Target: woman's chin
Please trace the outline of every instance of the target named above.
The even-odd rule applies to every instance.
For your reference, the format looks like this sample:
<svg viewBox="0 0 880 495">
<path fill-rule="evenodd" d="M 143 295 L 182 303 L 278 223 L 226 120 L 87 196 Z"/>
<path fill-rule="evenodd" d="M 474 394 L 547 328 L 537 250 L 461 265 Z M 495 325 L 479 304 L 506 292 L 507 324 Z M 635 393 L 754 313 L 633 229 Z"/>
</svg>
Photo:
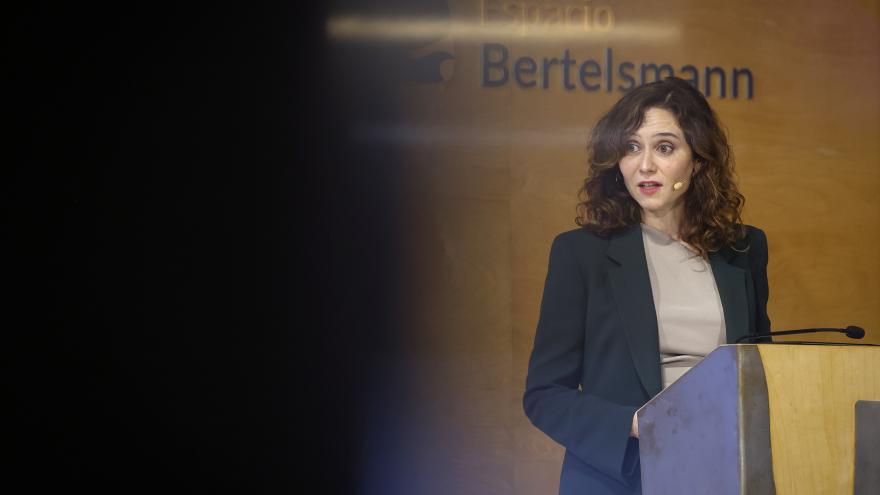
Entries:
<svg viewBox="0 0 880 495">
<path fill-rule="evenodd" d="M 658 201 L 654 198 L 643 198 L 638 202 L 642 210 L 646 212 L 653 213 L 658 213 L 665 208 L 662 201 Z"/>
<path fill-rule="evenodd" d="M 668 214 L 675 209 L 675 205 L 671 205 L 667 203 L 655 202 L 640 202 L 641 210 L 643 215 L 649 215 L 653 217 L 660 217 Z"/>
</svg>

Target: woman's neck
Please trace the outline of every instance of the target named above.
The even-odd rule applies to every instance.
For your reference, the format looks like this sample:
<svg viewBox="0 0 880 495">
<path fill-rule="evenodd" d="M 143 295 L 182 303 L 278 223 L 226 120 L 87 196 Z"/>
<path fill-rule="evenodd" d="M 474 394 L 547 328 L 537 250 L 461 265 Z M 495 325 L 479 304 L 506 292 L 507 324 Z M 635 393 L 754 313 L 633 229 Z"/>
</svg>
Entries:
<svg viewBox="0 0 880 495">
<path fill-rule="evenodd" d="M 661 212 L 642 210 L 641 222 L 653 228 L 661 231 L 676 239 L 680 239 L 680 228 L 684 212 L 683 208 L 676 208 Z"/>
</svg>

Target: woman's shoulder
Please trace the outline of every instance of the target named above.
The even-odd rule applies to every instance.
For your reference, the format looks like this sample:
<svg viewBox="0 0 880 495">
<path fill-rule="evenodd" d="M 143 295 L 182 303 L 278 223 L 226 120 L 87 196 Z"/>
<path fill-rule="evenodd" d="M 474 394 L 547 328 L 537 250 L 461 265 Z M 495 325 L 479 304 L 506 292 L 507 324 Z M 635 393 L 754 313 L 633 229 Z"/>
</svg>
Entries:
<svg viewBox="0 0 880 495">
<path fill-rule="evenodd" d="M 564 251 L 581 260 L 592 259 L 596 257 L 607 250 L 609 239 L 605 237 L 600 236 L 596 233 L 584 227 L 573 229 L 557 234 L 552 242 L 551 253 L 555 252 Z"/>
<path fill-rule="evenodd" d="M 584 227 L 580 227 L 578 228 L 562 232 L 556 235 L 553 242 L 555 244 L 560 243 L 558 244 L 585 246 L 589 246 L 593 245 L 598 246 L 607 244 L 607 239 L 600 236 Z"/>
<path fill-rule="evenodd" d="M 765 232 L 760 228 L 756 226 L 746 224 L 742 224 L 743 229 L 744 228 L 747 235 L 752 238 L 766 238 Z"/>
<path fill-rule="evenodd" d="M 765 232 L 761 229 L 753 225 L 741 224 L 744 231 L 744 236 L 733 245 L 733 251 L 740 254 L 745 253 L 752 255 L 766 256 L 767 248 L 767 238 Z"/>
<path fill-rule="evenodd" d="M 551 245 L 549 255 L 549 270 L 568 270 L 576 268 L 583 276 L 597 269 L 597 263 L 604 259 L 608 241 L 589 230 L 582 227 L 558 233 L 554 238 Z"/>
<path fill-rule="evenodd" d="M 745 238 L 752 243 L 757 242 L 766 245 L 766 235 L 764 231 L 758 227 L 752 225 L 742 224 L 745 231 Z"/>
</svg>

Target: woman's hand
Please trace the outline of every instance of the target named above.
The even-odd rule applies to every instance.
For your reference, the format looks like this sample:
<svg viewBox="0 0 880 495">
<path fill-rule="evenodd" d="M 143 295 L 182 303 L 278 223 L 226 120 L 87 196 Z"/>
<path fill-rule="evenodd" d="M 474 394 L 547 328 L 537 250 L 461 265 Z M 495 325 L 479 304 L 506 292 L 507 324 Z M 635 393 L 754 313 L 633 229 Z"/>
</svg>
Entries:
<svg viewBox="0 0 880 495">
<path fill-rule="evenodd" d="M 630 435 L 631 437 L 638 438 L 639 436 L 638 425 L 637 416 L 635 413 L 633 416 Z"/>
</svg>

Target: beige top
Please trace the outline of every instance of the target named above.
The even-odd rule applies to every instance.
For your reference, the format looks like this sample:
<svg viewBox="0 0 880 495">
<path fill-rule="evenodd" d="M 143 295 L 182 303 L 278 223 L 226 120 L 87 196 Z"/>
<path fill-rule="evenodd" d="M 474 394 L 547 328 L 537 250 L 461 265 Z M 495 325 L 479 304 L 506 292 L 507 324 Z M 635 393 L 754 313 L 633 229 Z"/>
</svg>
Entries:
<svg viewBox="0 0 880 495">
<path fill-rule="evenodd" d="M 642 224 L 642 234 L 658 324 L 661 359 L 661 373 L 663 388 L 667 387 L 718 346 L 724 343 L 726 333 L 722 305 L 709 262 L 693 252 L 684 244 L 658 229 Z"/>
</svg>

